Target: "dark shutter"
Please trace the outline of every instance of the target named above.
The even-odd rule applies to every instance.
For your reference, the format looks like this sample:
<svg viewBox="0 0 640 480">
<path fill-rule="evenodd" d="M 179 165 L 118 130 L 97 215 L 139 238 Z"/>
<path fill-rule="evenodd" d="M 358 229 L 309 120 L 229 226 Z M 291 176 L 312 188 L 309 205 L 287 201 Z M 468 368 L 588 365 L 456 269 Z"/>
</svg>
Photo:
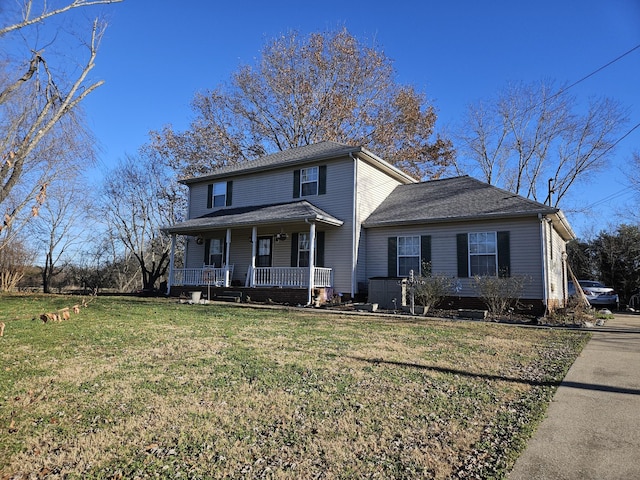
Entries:
<svg viewBox="0 0 640 480">
<path fill-rule="evenodd" d="M 226 190 L 226 206 L 231 206 L 232 204 L 232 193 L 233 181 L 227 181 Z"/>
<path fill-rule="evenodd" d="M 325 266 L 324 262 L 325 244 L 325 231 L 317 231 L 316 234 L 315 266 L 321 267 Z"/>
<path fill-rule="evenodd" d="M 468 253 L 468 236 L 465 232 L 461 234 L 457 234 L 457 253 L 458 273 L 458 277 L 464 278 L 469 276 Z"/>
<path fill-rule="evenodd" d="M 319 167 L 318 193 L 320 195 L 326 194 L 326 177 L 327 169 L 326 165 L 324 165 Z"/>
<path fill-rule="evenodd" d="M 291 238 L 291 267 L 297 267 L 298 265 L 298 233 L 292 233 Z"/>
<path fill-rule="evenodd" d="M 300 196 L 300 175 L 301 173 L 299 169 L 298 170 L 294 170 L 293 175 L 293 198 L 299 198 Z"/>
<path fill-rule="evenodd" d="M 431 266 L 431 235 L 422 235 L 421 238 L 421 259 L 420 270 L 422 274 L 430 274 L 432 269 Z M 425 272 L 422 268 L 426 266 L 427 270 Z"/>
<path fill-rule="evenodd" d="M 213 190 L 213 184 L 209 184 L 208 186 L 207 203 L 207 208 L 212 208 Z"/>
<path fill-rule="evenodd" d="M 388 277 L 397 277 L 397 237 L 388 237 Z"/>
<path fill-rule="evenodd" d="M 204 243 L 204 263 L 205 265 L 209 265 L 209 261 L 210 261 L 209 257 L 210 245 L 210 239 L 206 239 Z"/>
<path fill-rule="evenodd" d="M 500 232 L 497 232 L 498 266 L 498 275 L 501 277 L 510 277 L 511 274 L 510 269 L 510 237 L 508 231 L 504 231 Z"/>
</svg>

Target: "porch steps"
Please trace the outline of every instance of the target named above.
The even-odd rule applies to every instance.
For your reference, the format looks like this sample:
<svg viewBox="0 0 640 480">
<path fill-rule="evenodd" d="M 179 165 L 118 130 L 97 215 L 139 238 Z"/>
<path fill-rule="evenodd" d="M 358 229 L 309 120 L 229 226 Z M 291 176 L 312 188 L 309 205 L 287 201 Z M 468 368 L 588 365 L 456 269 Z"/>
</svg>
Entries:
<svg viewBox="0 0 640 480">
<path fill-rule="evenodd" d="M 242 299 L 242 295 L 243 295 L 241 291 L 223 291 L 221 295 L 216 295 L 215 300 L 222 301 L 226 301 L 231 302 L 240 303 Z"/>
</svg>

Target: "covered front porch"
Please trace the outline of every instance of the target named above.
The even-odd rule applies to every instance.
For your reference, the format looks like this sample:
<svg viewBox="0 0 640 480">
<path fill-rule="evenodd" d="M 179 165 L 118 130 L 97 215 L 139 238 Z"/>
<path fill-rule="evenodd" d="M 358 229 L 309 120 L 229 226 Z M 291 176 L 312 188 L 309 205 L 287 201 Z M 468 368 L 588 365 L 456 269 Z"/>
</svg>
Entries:
<svg viewBox="0 0 640 480">
<path fill-rule="evenodd" d="M 167 294 L 174 295 L 192 290 L 213 291 L 212 296 L 216 295 L 219 289 L 256 289 L 253 295 L 245 293 L 253 299 L 260 289 L 277 289 L 297 290 L 296 298 L 305 293 L 305 305 L 317 300 L 319 292 L 331 291 L 333 284 L 333 269 L 324 265 L 324 246 L 325 234 L 333 228 L 341 226 L 342 222 L 305 201 L 248 208 L 221 209 L 199 218 L 189 220 L 165 229 L 172 237 L 172 244 Z M 182 265 L 177 268 L 175 259 L 177 239 L 179 235 L 183 236 L 185 247 Z"/>
</svg>

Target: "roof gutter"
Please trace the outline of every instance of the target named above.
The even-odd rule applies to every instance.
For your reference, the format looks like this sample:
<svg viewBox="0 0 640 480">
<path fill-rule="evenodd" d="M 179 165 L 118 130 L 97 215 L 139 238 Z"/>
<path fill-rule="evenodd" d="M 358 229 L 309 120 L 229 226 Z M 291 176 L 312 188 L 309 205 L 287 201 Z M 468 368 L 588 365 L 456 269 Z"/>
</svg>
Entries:
<svg viewBox="0 0 640 480">
<path fill-rule="evenodd" d="M 418 223 L 428 224 L 435 223 L 444 223 L 465 221 L 482 219 L 483 220 L 498 220 L 506 218 L 517 218 L 537 216 L 539 219 L 541 215 L 543 215 L 556 212 L 542 212 L 531 211 L 527 212 L 500 213 L 480 215 L 471 215 L 451 217 L 428 218 L 422 219 L 411 219 L 400 221 L 396 220 L 392 220 L 380 222 L 372 222 L 366 221 L 362 224 L 365 228 L 384 227 L 407 225 L 414 225 Z"/>
<path fill-rule="evenodd" d="M 572 240 L 576 240 L 577 236 L 568 222 L 563 212 L 560 209 L 556 214 L 556 218 L 567 234 L 567 238 L 563 237 L 565 241 Z"/>
</svg>

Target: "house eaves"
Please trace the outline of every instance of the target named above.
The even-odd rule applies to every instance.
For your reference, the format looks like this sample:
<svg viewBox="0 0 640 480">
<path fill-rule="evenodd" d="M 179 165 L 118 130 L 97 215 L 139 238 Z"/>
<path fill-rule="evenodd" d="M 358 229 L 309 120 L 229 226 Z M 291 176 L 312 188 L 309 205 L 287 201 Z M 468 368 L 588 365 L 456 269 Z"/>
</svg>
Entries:
<svg viewBox="0 0 640 480">
<path fill-rule="evenodd" d="M 360 146 L 351 146 L 329 141 L 325 141 L 316 144 L 308 145 L 274 153 L 252 160 L 219 168 L 206 175 L 185 178 L 178 181 L 186 185 L 195 183 L 208 182 L 231 177 L 256 173 L 271 170 L 312 163 L 316 163 L 351 156 L 356 156 L 379 168 L 403 183 L 417 183 L 416 179 Z"/>
<path fill-rule="evenodd" d="M 391 220 L 379 222 L 371 222 L 367 221 L 363 222 L 363 227 L 368 228 L 376 228 L 398 226 L 403 226 L 421 224 L 435 224 L 472 221 L 477 220 L 495 220 L 511 218 L 537 217 L 539 213 L 528 211 L 526 212 L 494 213 L 490 213 L 479 215 L 460 215 L 445 217 L 431 217 L 427 219 L 405 219 Z M 544 215 L 549 215 L 549 212 L 544 212 Z"/>
<path fill-rule="evenodd" d="M 553 223 L 554 227 L 565 241 L 568 241 L 577 239 L 577 235 L 576 235 L 562 211 L 559 210 L 556 214 L 552 214 L 550 217 Z"/>
</svg>

